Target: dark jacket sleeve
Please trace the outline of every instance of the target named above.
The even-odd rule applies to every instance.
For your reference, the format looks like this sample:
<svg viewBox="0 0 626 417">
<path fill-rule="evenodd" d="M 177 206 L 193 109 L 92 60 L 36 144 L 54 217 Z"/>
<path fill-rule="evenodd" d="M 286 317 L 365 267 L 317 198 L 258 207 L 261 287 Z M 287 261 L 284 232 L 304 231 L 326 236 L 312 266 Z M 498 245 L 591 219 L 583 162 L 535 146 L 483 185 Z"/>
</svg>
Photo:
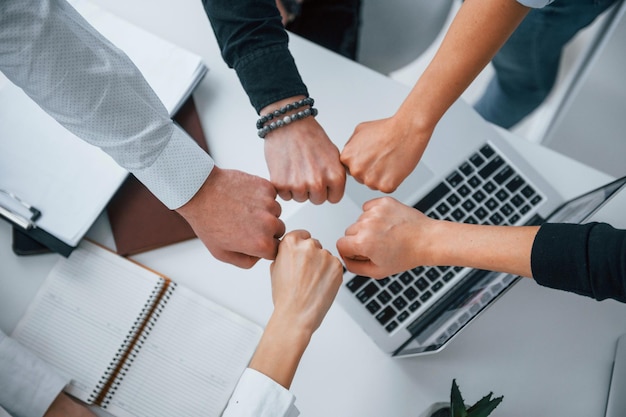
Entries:
<svg viewBox="0 0 626 417">
<path fill-rule="evenodd" d="M 533 244 L 531 256 L 531 266 L 534 279 L 541 285 L 572 292 L 599 300 L 610 298 L 626 303 L 626 230 L 618 230 L 605 223 L 573 224 L 548 224 L 541 226 Z"/>
<path fill-rule="evenodd" d="M 264 107 L 272 103 L 285 98 L 300 95 L 308 96 L 308 91 L 300 76 L 293 58 L 288 49 L 288 36 L 282 25 L 280 16 L 274 0 L 203 0 L 204 7 L 217 39 L 223 57 L 228 66 L 235 69 L 241 83 L 257 113 Z"/>
</svg>

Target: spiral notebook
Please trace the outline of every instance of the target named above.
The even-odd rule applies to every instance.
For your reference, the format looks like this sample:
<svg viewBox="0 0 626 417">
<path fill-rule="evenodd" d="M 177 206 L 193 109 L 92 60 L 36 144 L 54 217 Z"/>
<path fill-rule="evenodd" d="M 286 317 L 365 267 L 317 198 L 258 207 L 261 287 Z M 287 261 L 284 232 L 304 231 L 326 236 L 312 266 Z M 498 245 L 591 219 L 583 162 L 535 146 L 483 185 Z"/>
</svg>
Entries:
<svg viewBox="0 0 626 417">
<path fill-rule="evenodd" d="M 68 259 L 63 258 L 55 265 L 13 333 L 13 337 L 72 380 L 66 392 L 90 404 L 98 405 L 111 414 L 120 417 L 199 416 L 217 416 L 221 414 L 241 374 L 248 364 L 262 333 L 260 326 L 166 278 L 155 272 L 88 241 L 83 241 Z"/>
</svg>

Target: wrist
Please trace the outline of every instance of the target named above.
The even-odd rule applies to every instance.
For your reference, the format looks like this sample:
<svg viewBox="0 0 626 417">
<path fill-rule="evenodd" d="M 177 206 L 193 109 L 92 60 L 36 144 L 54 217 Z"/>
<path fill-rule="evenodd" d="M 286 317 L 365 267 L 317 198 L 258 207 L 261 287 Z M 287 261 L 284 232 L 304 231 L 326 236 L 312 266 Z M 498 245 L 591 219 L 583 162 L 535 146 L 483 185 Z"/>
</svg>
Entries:
<svg viewBox="0 0 626 417">
<path fill-rule="evenodd" d="M 262 109 L 260 118 L 256 121 L 257 134 L 260 138 L 265 139 L 267 135 L 276 130 L 281 128 L 285 128 L 294 123 L 302 120 L 317 116 L 318 112 L 314 105 L 314 98 L 308 97 L 297 99 L 294 96 L 295 101 L 288 101 L 289 99 L 282 100 L 271 104 Z"/>
<path fill-rule="evenodd" d="M 414 248 L 416 257 L 423 260 L 422 264 L 430 266 L 443 265 L 453 265 L 451 254 L 454 254 L 454 247 L 450 243 L 449 237 L 454 231 L 449 229 L 454 225 L 450 222 L 441 220 L 428 219 L 424 225 L 421 225 L 416 234 L 421 238 L 414 240 L 420 244 Z"/>
<path fill-rule="evenodd" d="M 430 136 L 442 117 L 458 96 L 449 93 L 447 88 L 442 87 L 440 76 L 440 71 L 433 69 L 431 64 L 417 82 L 396 113 L 400 117 L 406 120 L 413 132 L 428 132 Z"/>
<path fill-rule="evenodd" d="M 296 350 L 304 350 L 308 344 L 315 330 L 314 326 L 306 322 L 306 320 L 302 319 L 296 314 L 291 314 L 288 312 L 275 309 L 266 327 L 280 336 L 282 340 L 287 340 L 292 347 Z"/>
<path fill-rule="evenodd" d="M 205 198 L 213 189 L 217 180 L 221 176 L 222 170 L 216 166 L 214 166 L 205 181 L 191 199 L 183 205 L 175 210 L 175 211 L 186 219 L 190 216 L 193 216 L 195 212 L 196 214 L 198 209 L 202 209 L 203 202 L 210 201 Z"/>
<path fill-rule="evenodd" d="M 267 324 L 260 342 L 250 363 L 249 367 L 265 375 L 284 387 L 289 389 L 301 358 L 309 342 L 312 333 L 300 327 L 283 319 L 274 313 Z"/>
<path fill-rule="evenodd" d="M 438 119 L 431 117 L 421 112 L 408 109 L 403 104 L 391 118 L 392 123 L 391 128 L 395 137 L 401 137 L 408 138 L 413 141 L 420 142 L 424 141 L 428 142 L 437 123 Z"/>
</svg>

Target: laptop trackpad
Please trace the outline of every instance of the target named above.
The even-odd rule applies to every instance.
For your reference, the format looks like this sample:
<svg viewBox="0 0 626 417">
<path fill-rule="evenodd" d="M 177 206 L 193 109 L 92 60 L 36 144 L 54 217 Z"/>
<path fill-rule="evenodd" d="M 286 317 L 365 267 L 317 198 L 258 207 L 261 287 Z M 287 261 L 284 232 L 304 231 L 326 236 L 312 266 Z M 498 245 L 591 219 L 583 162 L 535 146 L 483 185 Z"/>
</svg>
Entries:
<svg viewBox="0 0 626 417">
<path fill-rule="evenodd" d="M 353 177 L 349 176 L 346 183 L 346 194 L 360 207 L 367 201 L 377 198 L 390 195 L 402 203 L 414 205 L 416 193 L 432 180 L 434 173 L 423 161 L 418 164 L 416 168 L 401 184 L 393 193 L 389 194 L 383 193 L 379 191 L 369 189 L 367 186 L 358 183 Z"/>
</svg>

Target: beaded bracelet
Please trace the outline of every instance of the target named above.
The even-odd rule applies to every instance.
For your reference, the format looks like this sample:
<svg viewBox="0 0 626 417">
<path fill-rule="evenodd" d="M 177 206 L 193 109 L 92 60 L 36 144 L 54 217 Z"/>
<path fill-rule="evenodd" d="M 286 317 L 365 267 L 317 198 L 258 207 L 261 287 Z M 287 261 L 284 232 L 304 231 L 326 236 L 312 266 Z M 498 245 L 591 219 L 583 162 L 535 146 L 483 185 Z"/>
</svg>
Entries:
<svg viewBox="0 0 626 417">
<path fill-rule="evenodd" d="M 303 119 L 310 116 L 314 117 L 318 114 L 318 110 L 312 107 L 306 109 L 277 120 L 273 122 L 260 128 L 257 133 L 260 138 L 264 139 L 267 134 L 274 130 L 289 124 L 295 121 Z"/>
<path fill-rule="evenodd" d="M 272 112 L 262 116 L 258 120 L 256 124 L 257 129 L 261 129 L 266 123 L 276 117 L 277 118 L 286 113 L 290 111 L 295 110 L 299 108 L 307 105 L 311 107 L 314 105 L 314 98 L 308 97 L 286 105 Z"/>
</svg>

